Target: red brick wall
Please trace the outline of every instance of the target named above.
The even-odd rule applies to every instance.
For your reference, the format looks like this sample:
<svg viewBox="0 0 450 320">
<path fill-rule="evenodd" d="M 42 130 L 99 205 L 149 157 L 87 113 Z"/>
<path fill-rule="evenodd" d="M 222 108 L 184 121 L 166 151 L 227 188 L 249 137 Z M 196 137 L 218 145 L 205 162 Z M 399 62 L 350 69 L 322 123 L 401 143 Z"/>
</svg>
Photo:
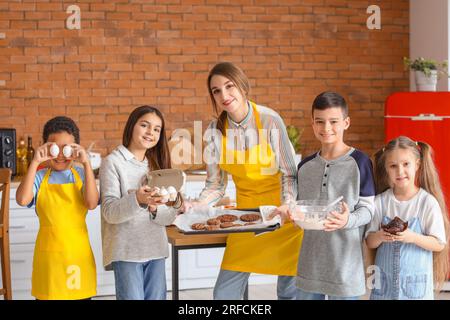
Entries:
<svg viewBox="0 0 450 320">
<path fill-rule="evenodd" d="M 347 142 L 370 153 L 383 142 L 383 107 L 386 96 L 395 91 L 408 90 L 408 74 L 403 71 L 402 57 L 408 55 L 409 37 L 408 0 L 180 0 L 100 1 L 0 1 L 0 32 L 6 33 L 6 39 L 0 40 L 0 80 L 6 80 L 5 86 L 0 87 L 0 127 L 15 127 L 19 136 L 32 134 L 35 146 L 40 142 L 43 124 L 51 117 L 64 114 L 76 120 L 81 129 L 82 145 L 95 141 L 97 150 L 105 154 L 120 143 L 124 124 L 130 111 L 139 105 L 150 104 L 158 106 L 166 116 L 169 129 L 193 126 L 193 120 L 204 120 L 204 129 L 213 115 L 205 83 L 208 71 L 216 62 L 227 60 L 237 63 L 250 78 L 252 87 L 250 98 L 279 112 L 287 123 L 306 128 L 303 138 L 307 153 L 318 147 L 310 127 L 310 106 L 315 96 L 325 90 L 337 90 L 348 99 L 352 124 L 346 136 Z M 65 28 L 66 8 L 75 3 L 81 8 L 81 30 L 69 30 Z M 381 7 L 381 30 L 366 29 L 367 7 L 375 3 Z"/>
</svg>

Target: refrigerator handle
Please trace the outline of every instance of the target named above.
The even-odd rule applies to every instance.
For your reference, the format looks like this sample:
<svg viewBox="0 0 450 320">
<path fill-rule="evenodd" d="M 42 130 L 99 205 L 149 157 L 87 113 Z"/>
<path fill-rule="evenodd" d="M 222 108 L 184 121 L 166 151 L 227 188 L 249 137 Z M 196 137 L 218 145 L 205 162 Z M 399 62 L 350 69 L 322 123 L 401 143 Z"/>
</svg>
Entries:
<svg viewBox="0 0 450 320">
<path fill-rule="evenodd" d="M 445 118 L 441 116 L 437 116 L 434 114 L 418 114 L 420 115 L 411 117 L 411 120 L 416 121 L 431 121 L 429 120 L 437 121 L 441 121 Z"/>
<path fill-rule="evenodd" d="M 405 116 L 407 115 L 402 116 L 398 115 L 387 115 L 383 116 L 386 118 L 393 119 L 410 119 L 414 121 L 441 121 L 445 119 L 450 119 L 450 116 L 437 116 L 434 114 L 420 114 L 417 116 Z"/>
</svg>

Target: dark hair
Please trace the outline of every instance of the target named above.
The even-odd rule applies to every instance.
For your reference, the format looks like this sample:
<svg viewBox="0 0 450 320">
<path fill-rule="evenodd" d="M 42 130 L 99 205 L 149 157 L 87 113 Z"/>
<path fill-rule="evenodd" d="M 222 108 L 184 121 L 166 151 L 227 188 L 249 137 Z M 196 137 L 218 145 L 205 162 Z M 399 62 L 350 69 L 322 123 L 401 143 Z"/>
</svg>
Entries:
<svg viewBox="0 0 450 320">
<path fill-rule="evenodd" d="M 312 105 L 312 110 L 311 114 L 314 115 L 314 110 L 325 110 L 330 108 L 339 107 L 342 111 L 344 118 L 347 118 L 348 114 L 348 106 L 344 98 L 339 94 L 335 92 L 327 91 L 323 92 L 316 97 Z"/>
<path fill-rule="evenodd" d="M 43 140 L 45 144 L 48 140 L 49 135 L 55 133 L 66 132 L 74 137 L 76 143 L 79 144 L 80 142 L 80 138 L 79 129 L 75 122 L 70 118 L 63 116 L 58 116 L 53 118 L 46 122 L 44 126 L 43 133 Z"/>
<path fill-rule="evenodd" d="M 211 80 L 214 75 L 220 75 L 232 81 L 241 94 L 242 96 L 246 98 L 250 90 L 250 86 L 249 81 L 247 77 L 241 69 L 232 63 L 228 62 L 222 62 L 215 65 L 210 71 L 207 80 L 207 86 L 212 104 L 215 111 L 218 116 L 217 123 L 217 129 L 221 131 L 224 135 L 224 130 L 225 122 L 227 115 L 226 111 L 222 111 L 219 116 L 219 111 L 214 98 L 210 85 Z"/>
<path fill-rule="evenodd" d="M 159 140 L 155 146 L 151 148 L 146 151 L 145 155 L 148 160 L 148 165 L 151 170 L 166 169 L 171 168 L 170 156 L 165 130 L 165 123 L 164 118 L 161 112 L 156 108 L 152 106 L 145 105 L 137 108 L 133 110 L 128 119 L 123 132 L 123 138 L 122 143 L 125 147 L 129 146 L 131 141 L 134 128 L 138 120 L 143 116 L 148 113 L 153 113 L 157 115 L 161 120 L 162 125 Z"/>
<path fill-rule="evenodd" d="M 374 156 L 375 160 L 375 175 L 376 193 L 380 194 L 389 188 L 388 174 L 386 170 L 386 156 L 394 150 L 398 149 L 409 150 L 420 162 L 415 179 L 416 186 L 422 188 L 435 197 L 440 207 L 443 218 L 446 237 L 446 244 L 444 249 L 439 252 L 433 252 L 434 280 L 437 287 L 441 286 L 446 279 L 449 269 L 449 236 L 450 229 L 447 208 L 440 183 L 438 172 L 434 164 L 433 157 L 433 149 L 429 144 L 419 141 L 414 141 L 408 137 L 404 136 L 400 136 L 390 141 L 382 148 L 377 151 Z"/>
</svg>

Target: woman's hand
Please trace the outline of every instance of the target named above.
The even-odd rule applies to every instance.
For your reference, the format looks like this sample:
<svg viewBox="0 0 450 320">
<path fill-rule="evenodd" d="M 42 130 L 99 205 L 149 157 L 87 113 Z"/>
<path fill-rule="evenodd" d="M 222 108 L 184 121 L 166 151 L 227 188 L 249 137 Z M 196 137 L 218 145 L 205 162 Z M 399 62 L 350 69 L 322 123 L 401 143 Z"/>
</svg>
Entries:
<svg viewBox="0 0 450 320">
<path fill-rule="evenodd" d="M 347 224 L 349 216 L 349 208 L 347 204 L 343 201 L 342 200 L 343 211 L 344 212 L 340 213 L 336 211 L 331 211 L 328 216 L 324 225 L 325 228 L 324 231 L 333 231 L 341 229 Z"/>
<path fill-rule="evenodd" d="M 271 220 L 277 216 L 280 216 L 281 218 L 281 222 L 284 223 L 285 221 L 289 221 L 293 220 L 293 217 L 288 204 L 276 208 L 267 218 L 269 220 Z"/>
<path fill-rule="evenodd" d="M 179 211 L 180 212 L 185 213 L 189 211 L 189 210 L 194 208 L 200 204 L 198 201 L 183 201 L 183 203 Z"/>
</svg>

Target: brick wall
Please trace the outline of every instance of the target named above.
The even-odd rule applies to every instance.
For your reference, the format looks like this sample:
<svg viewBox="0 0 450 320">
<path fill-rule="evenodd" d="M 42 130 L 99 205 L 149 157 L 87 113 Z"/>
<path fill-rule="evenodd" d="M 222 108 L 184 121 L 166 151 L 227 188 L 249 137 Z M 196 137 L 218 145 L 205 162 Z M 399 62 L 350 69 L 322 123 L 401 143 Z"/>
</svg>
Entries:
<svg viewBox="0 0 450 320">
<path fill-rule="evenodd" d="M 318 147 L 310 127 L 310 108 L 313 98 L 323 90 L 337 90 L 348 99 L 352 124 L 346 136 L 349 143 L 370 153 L 383 142 L 383 110 L 385 98 L 394 91 L 408 90 L 408 74 L 403 71 L 402 57 L 408 55 L 409 37 L 408 0 L 400 0 L 168 0 L 112 1 L 108 0 L 64 1 L 0 1 L 0 29 L 7 37 L 0 40 L 0 80 L 7 81 L 0 88 L 0 127 L 15 127 L 19 136 L 32 134 L 35 147 L 41 138 L 43 124 L 51 117 L 64 114 L 76 120 L 81 129 L 82 144 L 86 146 L 95 140 L 97 150 L 105 154 L 120 143 L 123 127 L 130 111 L 139 105 L 150 104 L 158 106 L 166 116 L 169 131 L 179 127 L 193 127 L 193 120 L 202 120 L 205 127 L 213 115 L 205 84 L 208 71 L 216 62 L 227 60 L 237 63 L 251 79 L 251 99 L 277 110 L 288 124 L 305 127 L 303 138 L 306 154 Z M 367 7 L 375 3 L 381 7 L 382 30 L 366 29 Z M 81 9 L 81 30 L 66 30 L 67 6 L 77 4 Z"/>
</svg>

